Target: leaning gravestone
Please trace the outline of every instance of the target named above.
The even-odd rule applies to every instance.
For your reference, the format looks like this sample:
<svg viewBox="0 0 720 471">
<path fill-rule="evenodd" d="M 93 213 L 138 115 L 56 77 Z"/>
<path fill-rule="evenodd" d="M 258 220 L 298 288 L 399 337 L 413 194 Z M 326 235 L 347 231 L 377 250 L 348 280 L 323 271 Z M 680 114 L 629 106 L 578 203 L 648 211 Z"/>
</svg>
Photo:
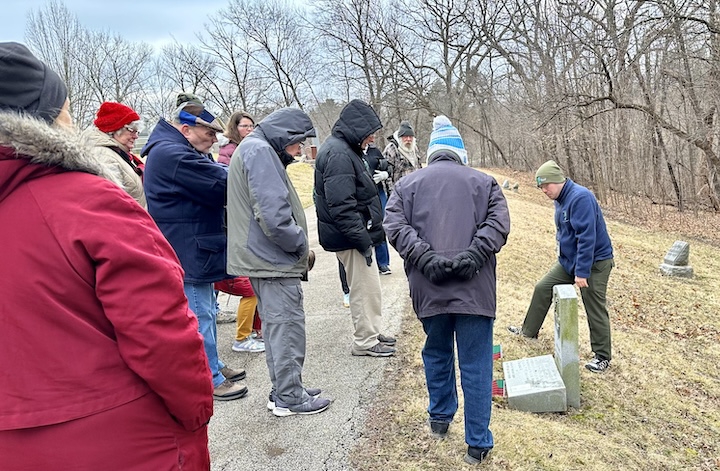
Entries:
<svg viewBox="0 0 720 471">
<path fill-rule="evenodd" d="M 530 412 L 563 412 L 567 410 L 566 388 L 555 364 L 552 355 L 534 357 L 504 362 L 503 367 L 506 391 L 510 408 Z"/>
<path fill-rule="evenodd" d="M 580 408 L 580 381 L 579 358 L 578 325 L 578 302 L 576 290 L 573 285 L 556 285 L 553 290 L 554 294 L 555 314 L 555 354 L 554 359 L 565 386 L 568 405 L 576 408 Z"/>
<path fill-rule="evenodd" d="M 683 241 L 675 241 L 673 245 L 664 257 L 664 261 L 660 266 L 660 270 L 663 275 L 685 277 L 689 278 L 693 277 L 693 269 L 689 264 L 689 254 L 690 248 L 688 243 Z"/>
<path fill-rule="evenodd" d="M 509 189 L 510 187 L 510 185 L 509 180 L 505 179 L 502 185 L 503 190 L 504 189 Z"/>
</svg>

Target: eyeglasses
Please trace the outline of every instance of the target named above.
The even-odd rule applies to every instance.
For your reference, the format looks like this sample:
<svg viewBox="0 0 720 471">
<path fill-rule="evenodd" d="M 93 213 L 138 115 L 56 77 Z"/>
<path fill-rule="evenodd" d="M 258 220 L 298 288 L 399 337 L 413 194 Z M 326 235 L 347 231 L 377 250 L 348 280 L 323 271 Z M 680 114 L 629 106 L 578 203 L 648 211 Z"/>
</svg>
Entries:
<svg viewBox="0 0 720 471">
<path fill-rule="evenodd" d="M 236 127 L 241 128 L 250 129 L 254 129 L 255 126 L 251 124 L 249 125 L 239 125 Z"/>
<path fill-rule="evenodd" d="M 124 129 L 130 133 L 133 134 L 139 134 L 140 130 L 139 129 L 128 126 L 124 126 L 123 129 Z"/>
</svg>

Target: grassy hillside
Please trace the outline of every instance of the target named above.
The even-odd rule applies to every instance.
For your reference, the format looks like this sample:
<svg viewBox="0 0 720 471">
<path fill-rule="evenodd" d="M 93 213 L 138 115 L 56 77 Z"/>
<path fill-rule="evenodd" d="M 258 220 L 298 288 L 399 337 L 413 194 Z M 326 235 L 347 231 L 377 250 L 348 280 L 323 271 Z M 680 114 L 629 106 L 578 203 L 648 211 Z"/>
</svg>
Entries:
<svg viewBox="0 0 720 471">
<path fill-rule="evenodd" d="M 491 426 L 497 445 L 484 469 L 511 470 L 637 470 L 720 469 L 720 321 L 720 260 L 717 247 L 692 240 L 690 260 L 697 276 L 689 280 L 661 277 L 658 268 L 667 249 L 682 236 L 658 229 L 650 230 L 609 219 L 608 223 L 615 250 L 616 267 L 611 276 L 608 297 L 613 329 L 613 361 L 609 372 L 599 375 L 581 371 L 581 408 L 564 414 L 529 414 L 508 409 L 505 399 L 495 399 Z M 356 469 L 447 470 L 470 469 L 462 460 L 465 448 L 461 407 L 445 441 L 432 440 L 425 425 L 427 401 L 420 351 L 424 340 L 419 323 L 410 310 L 399 338 L 399 355 L 388 363 L 387 381 L 376 402 L 363 438 L 352 453 Z M 534 284 L 554 261 L 553 203 L 530 184 L 530 177 L 514 174 L 510 177 L 521 180 L 520 193 L 506 192 L 512 219 L 510 240 L 498 257 L 498 308 L 494 341 L 502 345 L 506 360 L 553 353 L 552 318 L 547 319 L 538 340 L 525 340 L 511 336 L 505 326 L 522 322 Z M 289 169 L 300 194 L 308 201 L 312 177 L 310 165 L 293 165 Z M 591 359 L 586 319 L 581 307 L 579 323 L 581 362 Z M 502 170 L 491 172 L 501 183 L 508 176 Z M 502 377 L 501 360 L 496 363 L 496 377 Z"/>
</svg>

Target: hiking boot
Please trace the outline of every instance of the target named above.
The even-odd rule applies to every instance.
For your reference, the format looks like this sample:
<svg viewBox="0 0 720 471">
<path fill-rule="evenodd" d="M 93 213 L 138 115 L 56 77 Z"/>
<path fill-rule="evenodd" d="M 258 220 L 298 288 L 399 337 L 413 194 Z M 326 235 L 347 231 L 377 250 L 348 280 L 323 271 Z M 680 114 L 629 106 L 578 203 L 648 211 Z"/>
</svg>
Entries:
<svg viewBox="0 0 720 471">
<path fill-rule="evenodd" d="M 430 427 L 431 435 L 435 438 L 439 439 L 443 439 L 447 437 L 448 429 L 450 424 L 447 422 L 436 421 L 428 418 L 428 424 Z"/>
<path fill-rule="evenodd" d="M 508 326 L 507 329 L 512 334 L 526 338 L 538 339 L 537 335 L 533 337 L 529 337 L 524 334 L 521 327 L 512 326 Z"/>
<path fill-rule="evenodd" d="M 248 388 L 232 382 L 226 379 L 225 381 L 218 386 L 214 388 L 213 397 L 215 400 L 224 401 L 239 399 L 247 395 L 248 391 Z"/>
<path fill-rule="evenodd" d="M 246 378 L 246 371 L 241 369 L 237 370 L 233 369 L 226 366 L 221 369 L 220 371 L 227 380 L 234 382 L 242 380 Z"/>
<path fill-rule="evenodd" d="M 250 337 L 248 337 L 243 340 L 235 340 L 232 346 L 232 350 L 236 352 L 261 353 L 265 351 L 265 347 L 264 342 L 258 341 Z"/>
<path fill-rule="evenodd" d="M 279 399 L 275 398 L 275 407 L 273 411 L 274 416 L 283 417 L 294 415 L 309 415 L 322 412 L 328 408 L 330 404 L 330 400 L 318 397 L 312 397 L 300 404 L 294 405 L 290 405 L 283 402 Z"/>
<path fill-rule="evenodd" d="M 381 343 L 385 344 L 386 345 L 392 346 L 396 344 L 396 338 L 388 336 L 386 336 L 382 334 L 378 334 L 377 340 Z"/>
<path fill-rule="evenodd" d="M 609 368 L 610 361 L 600 356 L 596 356 L 591 361 L 585 364 L 585 368 L 592 372 L 597 373 L 601 373 L 605 371 Z"/>
<path fill-rule="evenodd" d="M 349 293 L 345 293 L 343 299 L 343 306 L 347 308 L 351 307 L 350 306 L 350 297 Z"/>
<path fill-rule="evenodd" d="M 357 349 L 353 345 L 351 352 L 352 356 L 362 356 L 385 357 L 392 356 L 396 351 L 396 349 L 380 342 L 368 349 Z"/>
<path fill-rule="evenodd" d="M 392 274 L 391 269 L 386 265 L 379 267 L 379 274 L 382 275 L 388 275 Z"/>
<path fill-rule="evenodd" d="M 270 391 L 268 398 L 267 408 L 272 411 L 275 407 L 275 391 Z M 317 388 L 305 388 L 305 392 L 312 398 L 319 396 L 321 394 L 321 390 Z"/>
<path fill-rule="evenodd" d="M 479 464 L 486 460 L 491 450 L 490 448 L 481 448 L 469 446 L 467 452 L 464 458 L 465 462 L 469 464 Z"/>
</svg>

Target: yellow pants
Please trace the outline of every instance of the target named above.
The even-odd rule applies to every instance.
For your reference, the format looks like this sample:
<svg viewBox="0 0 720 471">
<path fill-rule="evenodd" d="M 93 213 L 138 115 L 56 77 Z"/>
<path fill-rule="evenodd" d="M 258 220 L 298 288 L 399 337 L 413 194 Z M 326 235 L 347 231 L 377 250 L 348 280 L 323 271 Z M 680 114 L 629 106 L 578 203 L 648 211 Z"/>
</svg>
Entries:
<svg viewBox="0 0 720 471">
<path fill-rule="evenodd" d="M 253 321 L 257 306 L 257 299 L 255 295 L 250 297 L 242 297 L 239 303 L 237 311 L 237 327 L 236 340 L 241 341 L 250 336 L 252 329 Z"/>
</svg>

